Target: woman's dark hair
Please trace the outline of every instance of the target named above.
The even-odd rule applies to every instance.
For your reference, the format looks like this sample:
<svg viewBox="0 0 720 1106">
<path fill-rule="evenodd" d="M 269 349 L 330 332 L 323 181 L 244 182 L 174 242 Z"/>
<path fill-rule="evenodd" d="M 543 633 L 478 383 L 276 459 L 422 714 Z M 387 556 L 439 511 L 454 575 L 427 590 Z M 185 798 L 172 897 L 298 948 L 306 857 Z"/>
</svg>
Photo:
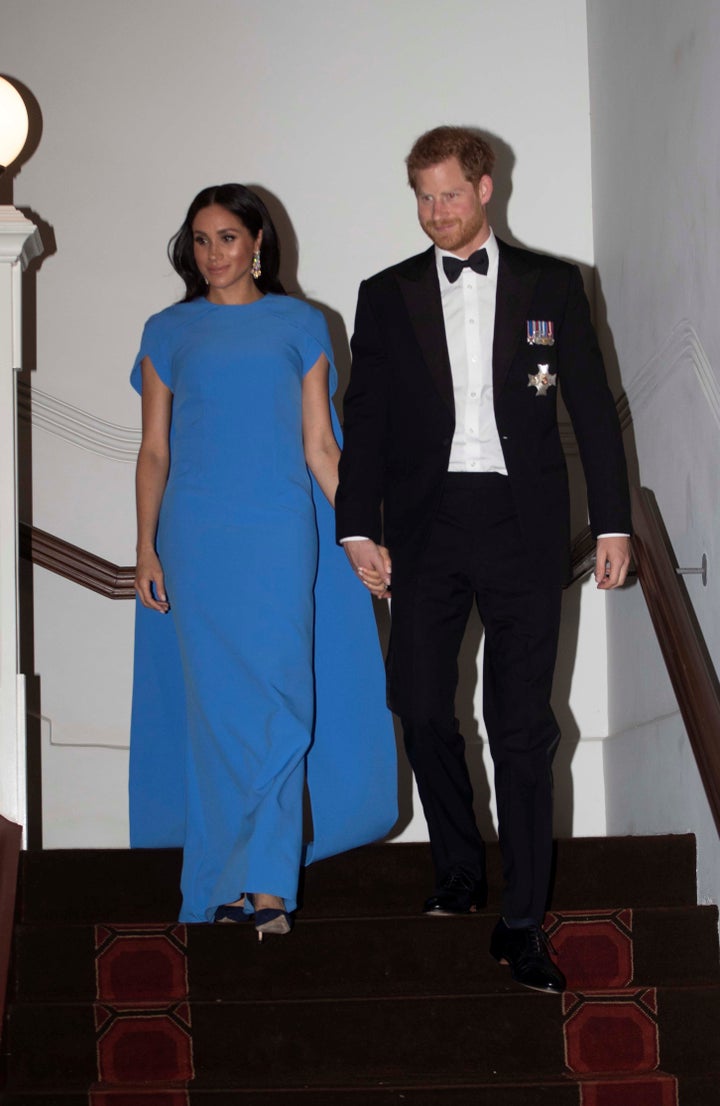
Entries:
<svg viewBox="0 0 720 1106">
<path fill-rule="evenodd" d="M 263 293 L 286 294 L 278 277 L 280 258 L 280 249 L 276 231 L 268 210 L 260 197 L 242 184 L 229 183 L 204 188 L 193 200 L 181 228 L 168 243 L 168 255 L 173 266 L 185 283 L 186 293 L 181 302 L 187 302 L 205 294 L 207 286 L 197 267 L 194 256 L 192 225 L 198 212 L 214 204 L 220 205 L 238 218 L 254 238 L 262 230 L 262 240 L 260 250 L 261 274 L 257 281 L 257 287 Z"/>
</svg>

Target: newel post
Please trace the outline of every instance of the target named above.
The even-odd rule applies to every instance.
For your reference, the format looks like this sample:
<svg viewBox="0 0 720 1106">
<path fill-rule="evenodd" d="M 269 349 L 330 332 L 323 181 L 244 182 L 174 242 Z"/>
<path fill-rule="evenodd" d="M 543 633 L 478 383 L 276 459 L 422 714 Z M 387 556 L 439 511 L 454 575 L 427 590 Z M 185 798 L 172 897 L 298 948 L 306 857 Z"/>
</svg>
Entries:
<svg viewBox="0 0 720 1106">
<path fill-rule="evenodd" d="M 17 383 L 16 373 L 21 367 L 21 274 L 28 262 L 42 253 L 42 244 L 37 227 L 13 206 L 0 206 L 0 814 L 23 827 L 24 837 L 27 829 L 25 683 L 19 660 L 17 415 L 16 405 Z"/>
</svg>

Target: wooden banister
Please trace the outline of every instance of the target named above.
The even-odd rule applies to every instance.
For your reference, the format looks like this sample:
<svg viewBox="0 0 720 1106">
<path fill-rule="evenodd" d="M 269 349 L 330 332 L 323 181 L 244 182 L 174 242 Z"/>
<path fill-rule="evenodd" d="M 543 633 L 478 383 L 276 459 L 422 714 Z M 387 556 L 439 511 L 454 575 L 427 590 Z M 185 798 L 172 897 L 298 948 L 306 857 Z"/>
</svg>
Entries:
<svg viewBox="0 0 720 1106">
<path fill-rule="evenodd" d="M 648 609 L 704 786 L 716 826 L 720 833 L 720 685 L 684 582 L 677 572 L 677 562 L 654 495 L 648 488 L 633 489 L 632 506 L 634 535 L 632 539 L 633 554 Z"/>
<path fill-rule="evenodd" d="M 677 562 L 654 495 L 648 488 L 635 488 L 632 493 L 632 511 L 634 535 L 631 539 L 635 573 L 638 577 L 706 793 L 716 826 L 720 833 L 720 684 L 684 583 L 677 571 Z M 573 543 L 571 583 L 577 581 L 594 568 L 594 538 L 587 527 L 577 535 Z"/>
<path fill-rule="evenodd" d="M 653 493 L 642 488 L 633 490 L 633 528 L 632 548 L 637 573 L 717 827 L 720 832 L 720 685 L 684 584 L 677 572 L 677 563 Z M 20 548 L 22 556 L 45 568 L 111 599 L 133 599 L 134 566 L 118 566 L 37 528 L 21 523 Z M 574 539 L 572 547 L 572 581 L 578 580 L 594 568 L 594 540 L 587 526 Z"/>
<path fill-rule="evenodd" d="M 66 541 L 28 524 L 20 523 L 20 555 L 26 559 L 111 599 L 134 599 L 134 566 L 118 566 Z M 594 567 L 594 555 L 595 543 L 589 527 L 585 527 L 574 539 L 571 552 L 572 572 L 572 583 L 581 578 Z"/>
<path fill-rule="evenodd" d="M 134 566 L 118 566 L 66 541 L 28 524 L 20 523 L 20 555 L 26 559 L 110 599 L 134 599 Z"/>
</svg>

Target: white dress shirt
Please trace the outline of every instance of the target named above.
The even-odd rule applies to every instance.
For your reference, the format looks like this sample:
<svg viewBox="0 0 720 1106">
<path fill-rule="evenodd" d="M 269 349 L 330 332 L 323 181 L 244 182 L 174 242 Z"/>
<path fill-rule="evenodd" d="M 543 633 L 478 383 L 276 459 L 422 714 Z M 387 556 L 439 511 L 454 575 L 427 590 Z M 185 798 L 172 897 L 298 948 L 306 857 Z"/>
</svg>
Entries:
<svg viewBox="0 0 720 1106">
<path fill-rule="evenodd" d="M 492 231 L 484 246 L 488 254 L 488 275 L 477 274 L 470 268 L 465 268 L 457 280 L 451 283 L 445 273 L 442 262 L 443 256 L 457 256 L 436 247 L 435 253 L 447 345 L 452 375 L 455 409 L 455 428 L 448 467 L 450 472 L 495 472 L 508 475 L 495 420 L 493 396 L 492 361 L 499 251 L 497 242 Z"/>
</svg>

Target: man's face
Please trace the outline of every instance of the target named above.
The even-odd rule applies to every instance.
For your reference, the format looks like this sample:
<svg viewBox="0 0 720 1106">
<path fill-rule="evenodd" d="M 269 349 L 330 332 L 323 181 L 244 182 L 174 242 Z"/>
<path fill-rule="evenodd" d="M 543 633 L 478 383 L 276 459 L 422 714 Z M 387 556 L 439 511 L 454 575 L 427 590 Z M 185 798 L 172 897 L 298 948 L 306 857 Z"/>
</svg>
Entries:
<svg viewBox="0 0 720 1106">
<path fill-rule="evenodd" d="M 466 179 L 458 159 L 452 157 L 428 168 L 418 171 L 416 177 L 416 195 L 419 221 L 423 229 L 438 247 L 465 258 L 486 241 L 489 235 L 489 226 L 484 208 L 492 195 L 492 178 L 484 175 L 476 185 Z"/>
</svg>

